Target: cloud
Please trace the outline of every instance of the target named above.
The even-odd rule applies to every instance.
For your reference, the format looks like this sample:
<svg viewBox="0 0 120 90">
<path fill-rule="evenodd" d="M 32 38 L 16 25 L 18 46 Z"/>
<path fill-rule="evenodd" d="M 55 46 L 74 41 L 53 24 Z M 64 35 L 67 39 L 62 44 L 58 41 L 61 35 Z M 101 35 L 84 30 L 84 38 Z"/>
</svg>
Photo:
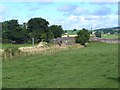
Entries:
<svg viewBox="0 0 120 90">
<path fill-rule="evenodd" d="M 91 4 L 90 3 L 88 7 L 87 4 L 89 3 L 82 3 L 78 6 L 79 5 L 65 5 L 58 8 L 57 10 L 64 13 L 63 15 L 69 16 L 72 15 L 79 15 L 77 16 L 82 15 L 97 15 L 101 16 L 105 15 L 109 15 L 115 12 L 113 11 L 115 10 L 111 10 L 112 5 L 110 6 L 105 5 L 107 4 L 102 5 L 99 5 L 95 6 Z M 102 2 L 100 3 L 102 4 Z"/>
<path fill-rule="evenodd" d="M 56 0 L 54 1 L 65 2 L 119 2 L 119 0 Z"/>
<path fill-rule="evenodd" d="M 22 4 L 20 5 L 23 5 L 25 8 L 26 9 L 29 11 L 35 11 L 43 9 L 45 5 L 53 4 L 53 2 L 36 2 L 38 3 L 34 2 L 30 3 L 32 2 L 18 2 Z M 25 7 L 28 6 L 30 7 Z"/>
<path fill-rule="evenodd" d="M 120 12 L 118 10 L 114 12 L 115 14 L 116 15 L 120 15 Z"/>
<path fill-rule="evenodd" d="M 0 21 L 3 21 L 3 16 L 0 15 Z"/>
<path fill-rule="evenodd" d="M 87 2 L 92 5 L 96 5 L 99 6 L 97 5 L 101 6 L 112 5 L 117 5 L 119 3 L 117 2 Z"/>
<path fill-rule="evenodd" d="M 6 7 L 4 6 L 0 6 L 0 14 L 5 14 L 6 12 Z"/>
<path fill-rule="evenodd" d="M 100 8 L 99 9 L 94 11 L 93 14 L 94 15 L 110 15 L 112 12 L 110 8 L 104 6 Z"/>
<path fill-rule="evenodd" d="M 57 2 L 119 2 L 119 0 L 0 0 L 2 2 L 54 2 L 52 1 Z"/>
<path fill-rule="evenodd" d="M 62 4 L 64 5 L 60 7 L 53 7 L 57 12 L 53 10 L 52 12 L 48 12 L 49 13 L 44 14 L 46 12 L 43 8 L 46 7 L 42 5 L 47 5 L 47 4 L 39 2 L 40 3 L 33 3 L 29 4 L 27 1 L 27 3 L 23 2 L 26 4 L 20 3 L 22 4 L 16 4 L 16 3 L 10 6 L 9 6 L 10 4 L 6 7 L 10 7 L 8 8 L 7 9 L 7 14 L 3 15 L 5 16 L 0 16 L 1 22 L 4 18 L 4 20 L 8 20 L 12 18 L 18 18 L 21 23 L 24 21 L 27 22 L 30 18 L 37 17 L 43 17 L 51 23 L 49 24 L 55 24 L 62 25 L 64 29 L 80 29 L 84 27 L 85 28 L 89 29 L 91 27 L 95 28 L 106 27 L 114 26 L 118 24 L 118 21 L 115 15 L 114 15 L 110 13 L 115 12 L 116 9 L 113 6 L 112 12 L 111 10 L 112 6 L 101 5 L 103 6 L 98 5 L 97 7 L 95 6 L 90 5 L 85 3 L 75 4 L 71 3 L 73 4 L 67 3 L 69 4 L 65 5 L 66 3 Z M 5 6 L 4 10 L 2 6 L 0 6 L 0 13 L 4 13 L 6 8 Z M 58 15 L 58 13 L 65 15 L 68 15 L 66 16 Z M 49 19 L 45 17 L 49 17 L 51 18 Z M 52 13 L 51 17 L 50 15 Z M 55 6 L 57 6 L 56 4 Z M 44 10 L 44 12 L 41 11 L 43 11 Z M 42 14 L 40 13 L 44 13 Z M 13 8 L 14 7 L 16 8 Z M 18 16 L 15 16 L 16 15 Z M 112 15 L 114 16 L 111 16 Z"/>
<path fill-rule="evenodd" d="M 78 7 L 74 10 L 73 11 L 73 15 L 82 15 L 89 14 L 90 13 L 88 9 L 80 7 Z"/>
<path fill-rule="evenodd" d="M 69 30 L 78 29 L 79 30 L 83 28 L 90 29 L 92 27 L 94 29 L 98 28 L 113 27 L 118 25 L 118 19 L 117 15 L 98 16 L 91 15 L 87 16 L 80 16 L 72 15 L 63 19 L 52 20 L 52 19 L 49 20 L 51 25 L 55 24 L 59 25 L 63 25 L 62 26 L 64 30 Z"/>
<path fill-rule="evenodd" d="M 48 2 L 47 0 L 44 2 L 38 2 L 39 5 L 47 5 L 55 3 L 54 2 L 53 0 L 52 2 L 52 0 Z"/>
<path fill-rule="evenodd" d="M 93 21 L 91 20 L 96 20 L 100 18 L 99 16 L 94 16 L 88 15 L 90 16 L 86 16 L 85 19 L 86 20 Z"/>
<path fill-rule="evenodd" d="M 77 6 L 79 5 L 66 5 L 59 7 L 57 10 L 65 13 L 63 14 L 69 16 L 72 15 L 84 15 L 90 13 L 89 10 L 83 7 Z"/>
<path fill-rule="evenodd" d="M 0 7 L 0 21 L 4 21 L 4 20 L 6 16 L 7 10 L 8 10 L 7 7 L 6 7 L 2 5 Z"/>
<path fill-rule="evenodd" d="M 0 0 L 0 2 L 53 2 L 55 0 Z"/>
<path fill-rule="evenodd" d="M 62 6 L 57 9 L 58 11 L 67 12 L 72 11 L 78 7 L 77 5 L 66 5 Z"/>
<path fill-rule="evenodd" d="M 27 11 L 34 11 L 34 12 L 41 9 L 43 7 L 32 7 L 27 9 L 29 10 Z"/>
</svg>

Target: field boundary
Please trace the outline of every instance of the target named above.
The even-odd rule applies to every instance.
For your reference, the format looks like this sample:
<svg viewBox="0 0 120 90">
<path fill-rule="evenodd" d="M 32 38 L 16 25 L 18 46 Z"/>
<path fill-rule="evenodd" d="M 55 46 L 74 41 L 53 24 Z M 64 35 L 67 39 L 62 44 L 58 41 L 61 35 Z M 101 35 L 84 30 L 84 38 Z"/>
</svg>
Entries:
<svg viewBox="0 0 120 90">
<path fill-rule="evenodd" d="M 75 45 L 70 45 L 62 46 L 56 45 L 49 47 L 42 47 L 44 48 L 38 47 L 33 47 L 35 48 L 31 47 L 23 47 L 17 48 L 19 49 L 15 51 L 17 52 L 12 53 L 12 51 L 8 51 L 2 50 L 2 54 L 3 60 L 7 61 L 5 60 L 11 60 L 15 58 L 17 58 L 23 56 L 27 56 L 39 54 L 40 55 L 50 55 L 61 51 L 68 50 L 76 49 L 80 48 L 84 48 L 85 47 L 79 44 L 73 44 Z"/>
<path fill-rule="evenodd" d="M 120 44 L 120 38 L 114 39 L 109 39 L 103 38 L 93 37 L 95 38 L 91 38 L 90 41 L 97 41 L 101 42 L 108 43 Z"/>
</svg>

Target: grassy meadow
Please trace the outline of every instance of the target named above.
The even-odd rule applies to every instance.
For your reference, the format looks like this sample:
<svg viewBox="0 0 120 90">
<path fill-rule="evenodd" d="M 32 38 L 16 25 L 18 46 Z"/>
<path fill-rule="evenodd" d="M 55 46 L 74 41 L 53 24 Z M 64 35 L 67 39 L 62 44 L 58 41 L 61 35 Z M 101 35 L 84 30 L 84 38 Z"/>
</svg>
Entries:
<svg viewBox="0 0 120 90">
<path fill-rule="evenodd" d="M 3 61 L 3 82 L 2 82 L 4 89 L 5 87 L 10 88 L 51 88 L 49 87 L 58 88 L 117 88 L 118 86 L 118 60 L 118 45 L 116 44 L 109 44 L 97 42 L 91 42 L 93 43 L 89 43 L 87 47 L 85 48 L 69 50 L 58 52 L 54 54 L 50 55 L 36 55 L 26 56 L 19 58 L 11 60 L 5 61 Z"/>
<path fill-rule="evenodd" d="M 74 31 L 72 30 L 67 30 L 67 33 L 70 35 L 76 35 L 79 30 Z"/>
<path fill-rule="evenodd" d="M 109 39 L 118 38 L 120 35 L 116 34 L 102 34 L 101 38 L 108 38 Z"/>
</svg>

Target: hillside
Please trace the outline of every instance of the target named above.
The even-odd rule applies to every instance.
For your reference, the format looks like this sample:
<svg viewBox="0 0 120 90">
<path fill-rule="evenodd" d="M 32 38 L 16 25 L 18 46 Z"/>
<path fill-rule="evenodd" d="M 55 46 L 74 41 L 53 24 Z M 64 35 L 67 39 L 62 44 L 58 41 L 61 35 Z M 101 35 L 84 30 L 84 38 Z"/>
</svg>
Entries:
<svg viewBox="0 0 120 90">
<path fill-rule="evenodd" d="M 116 34 L 120 33 L 120 27 L 112 27 L 108 28 L 102 28 L 93 30 L 93 31 L 97 31 L 101 32 L 105 34 L 109 33 L 112 34 Z"/>
<path fill-rule="evenodd" d="M 108 27 L 110 28 L 106 28 L 94 29 L 97 30 L 120 30 L 120 27 Z"/>
</svg>

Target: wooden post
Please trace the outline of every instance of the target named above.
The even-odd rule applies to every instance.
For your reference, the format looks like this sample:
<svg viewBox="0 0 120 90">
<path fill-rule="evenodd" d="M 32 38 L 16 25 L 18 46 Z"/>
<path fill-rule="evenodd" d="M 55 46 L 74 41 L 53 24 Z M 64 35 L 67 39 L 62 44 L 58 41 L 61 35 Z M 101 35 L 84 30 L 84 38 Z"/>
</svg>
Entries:
<svg viewBox="0 0 120 90">
<path fill-rule="evenodd" d="M 4 59 L 6 62 L 7 57 L 6 53 L 4 53 Z"/>
<path fill-rule="evenodd" d="M 12 61 L 12 53 L 10 51 L 10 58 Z"/>
</svg>

